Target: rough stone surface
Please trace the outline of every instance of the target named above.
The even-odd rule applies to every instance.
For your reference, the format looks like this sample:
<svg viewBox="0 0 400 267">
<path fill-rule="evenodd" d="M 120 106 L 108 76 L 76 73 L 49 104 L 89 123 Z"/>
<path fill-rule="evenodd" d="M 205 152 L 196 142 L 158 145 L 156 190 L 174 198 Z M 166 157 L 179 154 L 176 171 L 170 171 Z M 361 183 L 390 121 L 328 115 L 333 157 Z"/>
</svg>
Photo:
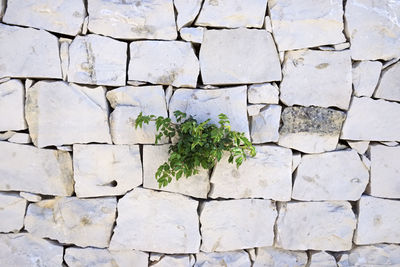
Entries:
<svg viewBox="0 0 400 267">
<path fill-rule="evenodd" d="M 279 134 L 280 118 L 282 107 L 278 105 L 269 105 L 263 109 L 256 115 L 252 116 L 251 123 L 251 139 L 253 143 L 257 144 L 269 142 L 277 142 L 279 139 Z"/>
<path fill-rule="evenodd" d="M 139 146 L 135 145 L 92 145 L 73 145 L 74 158 L 73 156 L 74 169 L 75 191 L 78 197 L 91 197 L 102 196 L 123 195 L 128 191 L 142 184 L 142 168 L 139 150 Z"/>
<path fill-rule="evenodd" d="M 148 259 L 149 255 L 147 253 L 139 251 L 131 250 L 111 251 L 106 249 L 92 248 L 82 248 L 70 247 L 65 250 L 64 260 L 65 260 L 69 267 L 94 266 L 127 266 L 148 267 Z"/>
<path fill-rule="evenodd" d="M 292 161 L 292 153 L 290 149 L 269 145 L 263 146 L 255 146 L 257 154 L 254 158 L 248 157 L 237 170 L 235 165 L 228 163 L 229 154 L 225 154 L 221 160 L 214 168 L 210 181 L 212 186 L 209 195 L 212 198 L 232 198 L 236 199 L 245 198 L 260 198 L 271 199 L 279 201 L 287 201 L 291 199 L 292 179 L 291 171 Z"/>
<path fill-rule="evenodd" d="M 8 139 L 8 142 L 16 143 L 21 144 L 28 144 L 32 143 L 32 141 L 29 134 L 25 133 L 20 133 L 18 132 L 16 133 Z"/>
<path fill-rule="evenodd" d="M 348 258 L 348 262 L 347 262 L 349 266 L 396 266 L 400 265 L 400 246 L 392 244 L 388 245 L 389 244 L 376 244 L 378 245 L 365 246 L 361 246 L 357 247 L 350 251 Z"/>
<path fill-rule="evenodd" d="M 176 87 L 196 87 L 199 70 L 199 65 L 198 60 L 190 43 L 179 41 L 139 41 L 130 43 L 130 58 L 128 75 L 130 80 L 146 81 L 155 84 L 172 85 Z"/>
<path fill-rule="evenodd" d="M 179 31 L 182 27 L 190 25 L 195 19 L 199 12 L 202 5 L 203 0 L 173 0 L 175 8 L 176 8 L 178 15 L 177 13 L 176 25 L 177 23 L 177 28 Z"/>
<path fill-rule="evenodd" d="M 250 116 L 250 117 L 259 115 L 260 111 L 268 105 L 265 104 L 259 104 L 255 105 L 248 105 L 247 108 L 248 116 Z"/>
<path fill-rule="evenodd" d="M 22 130 L 27 129 L 27 125 L 25 121 L 24 114 L 24 103 L 25 99 L 24 95 L 25 93 L 24 86 L 20 80 L 14 80 L 14 79 L 0 84 L 0 114 L 3 114 L 0 118 L 0 131 L 17 130 Z"/>
<path fill-rule="evenodd" d="M 389 100 L 396 101 L 400 102 L 400 81 L 398 78 L 400 75 L 400 62 L 397 63 L 389 67 L 382 72 L 382 76 L 380 80 L 380 82 L 374 94 L 374 97 Z M 399 8 L 400 10 L 400 5 Z"/>
<path fill-rule="evenodd" d="M 352 70 L 350 54 L 348 50 L 344 51 L 325 51 L 303 50 L 285 52 L 285 60 L 283 66 L 283 78 L 280 87 L 280 98 L 282 102 L 288 106 L 296 105 L 308 106 L 333 107 L 333 106 L 346 110 L 349 105 L 352 92 Z"/>
<path fill-rule="evenodd" d="M 5 25 L 0 23 L 0 78 L 5 77 L 21 77 L 44 78 L 51 78 L 60 79 L 62 78 L 60 58 L 59 55 L 58 41 L 55 36 L 43 30 L 38 30 L 30 28 L 25 28 L 14 26 Z"/>
<path fill-rule="evenodd" d="M 165 191 L 180 193 L 186 195 L 192 196 L 198 198 L 206 198 L 210 187 L 208 170 L 203 169 L 201 168 L 199 174 L 186 178 L 184 177 L 180 178 L 177 182 L 174 178 L 170 184 L 165 187 L 160 188 L 156 179 L 155 174 L 159 166 L 168 160 L 169 155 L 168 153 L 169 145 L 153 146 L 149 145 L 145 145 L 143 148 L 143 168 L 144 172 L 143 179 L 143 187 L 151 189 L 159 189 Z"/>
<path fill-rule="evenodd" d="M 37 202 L 43 199 L 42 198 L 40 195 L 27 192 L 20 192 L 19 195 L 25 199 L 30 202 Z"/>
<path fill-rule="evenodd" d="M 400 199 L 400 181 L 399 177 L 400 171 L 400 146 L 393 147 L 389 147 L 382 145 L 372 145 L 370 150 L 371 158 L 371 177 L 369 194 L 377 197 L 390 198 L 395 198 Z"/>
<path fill-rule="evenodd" d="M 257 248 L 257 255 L 253 265 L 253 267 L 268 267 L 266 266 L 275 267 L 287 266 L 294 267 L 304 267 L 307 263 L 307 256 L 306 252 L 302 252 L 288 251 L 281 249 L 273 247 L 265 247 L 261 248 Z"/>
<path fill-rule="evenodd" d="M 27 233 L 20 233 L 18 234 L 12 234 L 0 235 L 0 261 L 2 265 L 7 266 L 41 266 L 45 267 L 62 266 L 63 258 L 63 246 L 57 245 L 50 241 L 38 238 Z"/>
<path fill-rule="evenodd" d="M 202 239 L 201 250 L 205 252 L 224 251 L 228 251 L 255 247 L 272 246 L 274 238 L 274 233 L 273 229 L 277 213 L 275 205 L 270 200 L 250 199 L 243 199 L 239 200 L 235 200 L 215 201 L 205 202 L 200 215 L 201 231 Z"/>
<path fill-rule="evenodd" d="M 111 249 L 133 249 L 165 253 L 196 253 L 199 251 L 200 241 L 199 226 L 197 210 L 198 202 L 182 195 L 166 192 L 159 192 L 151 190 L 139 188 L 135 188 L 118 201 L 118 213 L 117 224 L 114 231 L 110 246 Z"/>
<path fill-rule="evenodd" d="M 262 84 L 254 84 L 249 86 L 248 89 L 248 102 L 250 103 L 257 104 L 261 103 L 274 104 L 278 104 L 279 102 L 279 88 L 274 84 L 269 83 L 266 83 Z"/>
<path fill-rule="evenodd" d="M 264 30 L 248 29 L 241 28 L 229 30 L 206 30 L 204 34 L 202 45 L 200 49 L 200 63 L 202 79 L 204 84 L 237 84 L 260 83 L 272 81 L 281 81 L 281 75 L 280 62 L 273 39 L 270 33 Z"/>
<path fill-rule="evenodd" d="M 267 0 L 249 0 L 244 2 L 239 0 L 205 0 L 199 15 L 195 23 L 196 25 L 201 26 L 231 28 L 247 27 L 256 28 L 261 28 L 263 25 L 265 13 L 266 12 Z"/>
<path fill-rule="evenodd" d="M 175 266 L 178 267 L 190 267 L 194 265 L 192 264 L 191 263 L 191 255 L 164 255 L 159 261 L 154 264 L 153 264 L 150 266 L 159 267 Z"/>
<path fill-rule="evenodd" d="M 278 144 L 282 146 L 291 148 L 308 153 L 320 153 L 326 151 L 335 150 L 337 145 L 343 122 L 345 118 L 345 113 L 333 109 L 314 107 L 298 107 L 288 107 L 284 109 L 281 115 L 281 119 L 283 124 L 280 129 L 280 136 Z"/>
<path fill-rule="evenodd" d="M 138 39 L 155 39 L 172 40 L 177 38 L 173 1 L 170 0 L 127 1 L 123 0 L 110 1 L 106 0 L 89 0 L 88 5 L 89 21 L 88 28 L 90 32 L 104 35 L 120 39 L 127 39 L 131 40 Z"/>
<path fill-rule="evenodd" d="M 378 61 L 361 61 L 354 66 L 352 72 L 352 78 L 354 90 L 354 95 L 360 97 L 362 96 L 371 97 L 374 92 L 379 80 L 381 72 L 382 67 L 382 63 Z"/>
<path fill-rule="evenodd" d="M 346 41 L 342 32 L 344 28 L 343 21 L 343 8 L 341 0 L 327 0 L 317 1 L 309 0 L 300 1 L 292 0 L 269 0 L 268 2 L 274 35 L 279 51 L 293 50 L 303 48 L 342 43 Z"/>
<path fill-rule="evenodd" d="M 18 232 L 23 226 L 25 212 L 27 201 L 16 193 L 8 193 L 0 192 L 0 217 L 2 218 L 0 222 L 0 232 Z M 1 260 L 1 255 L 0 258 Z"/>
<path fill-rule="evenodd" d="M 369 196 L 362 196 L 358 204 L 359 212 L 357 228 L 354 237 L 354 243 L 358 245 L 381 243 L 400 243 L 400 214 L 397 212 L 400 208 L 400 201 L 377 198 Z"/>
<path fill-rule="evenodd" d="M 108 105 L 106 100 L 104 87 L 91 88 L 63 82 L 39 81 L 32 86 L 27 92 L 26 109 L 25 108 L 26 118 L 33 143 L 40 148 L 52 145 L 58 146 L 67 144 L 97 142 L 100 143 L 111 143 L 111 137 L 109 132 L 108 117 Z"/>
<path fill-rule="evenodd" d="M 30 233 L 39 237 L 53 239 L 65 244 L 73 244 L 82 247 L 90 246 L 103 248 L 108 247 L 114 222 L 115 221 L 117 200 L 114 198 L 81 199 L 73 197 L 58 197 L 54 199 L 44 200 L 29 205 L 27 211 L 25 218 L 25 229 Z"/>
<path fill-rule="evenodd" d="M 110 121 L 111 133 L 114 144 L 138 144 L 136 143 L 154 144 L 155 140 L 156 128 L 154 121 L 147 125 L 143 125 L 143 127 L 135 129 L 135 120 L 141 111 L 144 115 L 151 115 L 167 117 L 168 115 L 166 107 L 166 103 L 165 94 L 162 86 L 145 86 L 139 87 L 127 86 L 112 90 L 107 92 L 107 98 L 114 110 L 110 116 Z M 167 140 L 163 139 L 161 143 L 165 142 Z"/>
<path fill-rule="evenodd" d="M 246 86 L 240 86 L 238 87 L 227 88 L 221 89 L 209 90 L 195 89 L 197 90 L 181 89 L 176 90 L 171 99 L 169 106 L 170 116 L 174 111 L 179 110 L 193 116 L 197 120 L 202 122 L 209 118 L 211 119 L 211 123 L 218 124 L 219 119 L 218 115 L 223 112 L 229 119 L 233 131 L 244 132 L 247 137 L 250 137 L 249 132 L 247 114 L 247 105 L 246 101 L 247 97 L 247 90 Z M 171 118 L 174 122 L 175 117 Z"/>
<path fill-rule="evenodd" d="M 201 27 L 186 27 L 180 29 L 180 35 L 183 40 L 194 43 L 202 43 L 204 34 L 205 28 Z"/>
<path fill-rule="evenodd" d="M 236 267 L 251 267 L 251 262 L 248 253 L 243 250 L 237 250 L 239 251 L 225 252 L 219 252 L 207 253 L 201 252 L 196 255 L 196 262 L 194 267 L 225 267 L 229 266 Z"/>
<path fill-rule="evenodd" d="M 49 195 L 53 195 L 68 196 L 72 194 L 73 190 L 73 185 L 72 162 L 71 157 L 69 153 L 55 150 L 41 150 L 31 146 L 22 145 L 5 142 L 0 142 L 0 190 L 5 191 L 25 191 Z"/>
<path fill-rule="evenodd" d="M 304 155 L 301 160 L 300 165 L 298 166 L 294 184 L 292 198 L 298 200 L 316 201 L 317 200 L 350 200 L 355 201 L 359 199 L 364 191 L 369 181 L 369 172 L 362 162 L 356 151 L 352 150 L 342 150 L 312 155 Z"/>
<path fill-rule="evenodd" d="M 84 36 L 77 36 L 72 42 L 69 47 L 69 58 L 68 81 L 77 83 L 97 85 L 118 86 L 125 86 L 126 81 L 127 43 L 117 41 L 111 38 L 92 34 Z"/>
<path fill-rule="evenodd" d="M 380 1 L 366 0 L 348 0 L 345 8 L 346 34 L 350 39 L 351 44 L 350 48 L 353 60 L 374 60 L 379 59 L 388 60 L 400 56 L 400 25 L 398 21 L 400 14 L 400 2 L 389 0 Z M 363 19 L 368 17 L 368 20 Z"/>
<path fill-rule="evenodd" d="M 8 0 L 6 12 L 3 18 L 5 23 L 32 27 L 69 35 L 77 35 L 81 30 L 82 24 L 86 14 L 85 6 L 83 0 L 38 0 Z"/>
<path fill-rule="evenodd" d="M 377 141 L 400 141 L 400 104 L 383 100 L 375 100 L 370 98 L 364 97 L 359 98 L 353 97 L 347 116 L 342 128 L 341 139 L 354 140 Z"/>
<path fill-rule="evenodd" d="M 291 250 L 323 250 L 336 251 L 351 250 L 352 244 L 353 232 L 356 226 L 356 219 L 353 213 L 350 203 L 341 201 L 342 202 L 291 202 L 283 204 L 279 212 L 279 216 L 277 222 L 277 230 L 276 245 L 281 248 Z"/>
<path fill-rule="evenodd" d="M 362 155 L 366 152 L 369 147 L 370 142 L 368 141 L 347 141 L 348 145 L 353 149 L 357 151 L 360 155 Z"/>
<path fill-rule="evenodd" d="M 335 259 L 332 255 L 327 253 L 327 252 L 322 251 L 320 252 L 319 252 L 311 254 L 309 266 L 312 267 L 322 267 L 320 266 L 329 267 L 337 267 L 337 264 Z"/>
</svg>

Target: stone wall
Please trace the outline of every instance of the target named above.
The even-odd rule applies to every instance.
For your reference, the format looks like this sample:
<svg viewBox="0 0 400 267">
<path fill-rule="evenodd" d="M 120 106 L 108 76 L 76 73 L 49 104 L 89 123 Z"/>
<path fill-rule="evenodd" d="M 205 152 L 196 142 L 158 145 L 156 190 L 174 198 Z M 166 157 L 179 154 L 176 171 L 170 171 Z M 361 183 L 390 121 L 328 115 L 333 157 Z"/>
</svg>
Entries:
<svg viewBox="0 0 400 267">
<path fill-rule="evenodd" d="M 400 266 L 400 74 L 400 2 L 392 0 L 375 1 L 371 0 L 230 0 L 0 0 L 0 261 L 3 266 L 255 266 Z M 155 125 L 134 130 L 135 119 L 139 113 L 167 116 L 176 110 L 186 112 L 201 121 L 210 117 L 214 123 L 219 113 L 227 114 L 234 130 L 244 132 L 256 146 L 257 156 L 249 159 L 238 169 L 226 162 L 226 157 L 210 172 L 204 170 L 194 177 L 173 182 L 160 190 L 154 177 L 157 167 L 167 159 L 170 140 L 164 139 L 161 145 L 154 145 Z"/>
</svg>

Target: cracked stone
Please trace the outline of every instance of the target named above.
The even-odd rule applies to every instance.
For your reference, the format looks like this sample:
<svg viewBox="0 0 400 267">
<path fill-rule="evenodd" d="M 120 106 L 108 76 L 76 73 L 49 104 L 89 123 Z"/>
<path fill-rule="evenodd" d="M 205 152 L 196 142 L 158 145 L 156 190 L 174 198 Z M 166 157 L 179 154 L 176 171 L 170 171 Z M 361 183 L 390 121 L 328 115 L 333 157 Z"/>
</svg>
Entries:
<svg viewBox="0 0 400 267">
<path fill-rule="evenodd" d="M 177 28 L 179 31 L 182 27 L 190 25 L 193 21 L 194 21 L 198 14 L 202 5 L 203 0 L 174 0 L 174 5 L 177 11 L 177 18 L 176 22 L 177 24 Z"/>
</svg>

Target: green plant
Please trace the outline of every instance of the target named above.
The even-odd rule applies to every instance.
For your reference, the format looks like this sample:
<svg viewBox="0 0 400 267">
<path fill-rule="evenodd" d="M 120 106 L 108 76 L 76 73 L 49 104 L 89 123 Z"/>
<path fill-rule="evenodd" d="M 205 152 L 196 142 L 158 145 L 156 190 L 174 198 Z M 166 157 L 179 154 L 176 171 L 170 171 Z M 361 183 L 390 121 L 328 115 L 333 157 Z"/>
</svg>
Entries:
<svg viewBox="0 0 400 267">
<path fill-rule="evenodd" d="M 153 115 L 146 116 L 140 113 L 135 122 L 135 130 L 138 127 L 142 128 L 142 124 L 148 124 L 154 120 L 158 132 L 155 137 L 155 143 L 157 144 L 163 136 L 170 138 L 177 136 L 178 140 L 176 144 L 171 145 L 169 149 L 169 160 L 159 167 L 155 175 L 160 187 L 168 185 L 172 181 L 172 177 L 179 179 L 183 176 L 188 177 L 199 173 L 199 168 L 210 169 L 221 159 L 224 151 L 229 153 L 229 163 L 236 162 L 237 169 L 247 157 L 247 155 L 254 157 L 256 154 L 255 148 L 243 133 L 232 131 L 228 117 L 224 114 L 219 114 L 219 126 L 210 123 L 210 119 L 200 123 L 192 117 L 180 111 L 175 111 L 174 113 L 177 123 L 173 124 L 170 118 L 165 118 L 161 116 L 157 117 Z"/>
</svg>

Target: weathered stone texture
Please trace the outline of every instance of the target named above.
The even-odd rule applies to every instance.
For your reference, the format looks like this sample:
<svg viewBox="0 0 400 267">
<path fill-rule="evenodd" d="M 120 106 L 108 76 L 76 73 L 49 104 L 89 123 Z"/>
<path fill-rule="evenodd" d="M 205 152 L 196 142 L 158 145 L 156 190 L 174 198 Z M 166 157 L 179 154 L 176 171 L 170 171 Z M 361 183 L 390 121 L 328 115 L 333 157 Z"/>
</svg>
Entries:
<svg viewBox="0 0 400 267">
<path fill-rule="evenodd" d="M 103 248 L 108 247 L 114 222 L 116 215 L 116 208 L 117 202 L 115 198 L 110 198 L 81 199 L 73 197 L 58 197 L 54 199 L 44 200 L 29 205 L 27 211 L 25 218 L 25 229 L 30 233 L 38 237 L 54 239 L 64 244 L 73 244 L 82 247 L 96 247 Z"/>
<path fill-rule="evenodd" d="M 6 142 L 0 142 L 0 190 L 5 191 L 24 191 L 48 195 L 70 196 L 73 191 L 73 179 L 72 162 L 70 153 L 56 150 L 42 150 L 31 146 L 15 144 Z"/>
<path fill-rule="evenodd" d="M 256 144 L 270 142 L 277 142 L 279 139 L 279 134 L 280 118 L 282 107 L 278 105 L 269 105 L 261 110 L 257 115 L 253 115 L 251 119 L 251 138 L 252 142 Z"/>
<path fill-rule="evenodd" d="M 335 150 L 337 145 L 343 122 L 346 116 L 344 112 L 338 111 L 332 109 L 315 107 L 299 107 L 295 106 L 285 108 L 280 116 L 283 124 L 280 130 L 280 136 L 278 144 L 282 146 L 291 148 L 308 153 L 320 153 L 326 151 Z"/>
<path fill-rule="evenodd" d="M 97 85 L 118 86 L 125 86 L 126 80 L 127 43 L 117 41 L 111 38 L 92 34 L 84 36 L 77 36 L 72 42 L 69 47 L 69 58 L 68 81 L 77 83 Z"/>
<path fill-rule="evenodd" d="M 202 239 L 201 250 L 205 252 L 224 251 L 228 251 L 255 247 L 272 246 L 274 238 L 274 233 L 273 229 L 277 213 L 275 205 L 270 200 L 248 199 L 236 200 L 215 201 L 205 202 L 200 214 L 201 231 Z"/>
<path fill-rule="evenodd" d="M 128 191 L 142 184 L 142 167 L 139 150 L 139 146 L 135 145 L 99 145 L 91 144 L 89 145 L 73 145 L 73 152 L 74 175 L 75 185 L 75 192 L 78 197 L 91 197 L 102 196 L 123 195 Z"/>
<path fill-rule="evenodd" d="M 365 246 L 360 246 L 356 247 L 350 251 L 347 262 L 348 266 L 396 266 L 400 265 L 400 246 L 392 244 L 375 244 L 377 245 Z"/>
<path fill-rule="evenodd" d="M 24 86 L 20 80 L 15 80 L 13 79 L 6 82 L 0 84 L 0 114 L 2 114 L 0 117 L 0 131 L 17 130 L 22 130 L 27 129 L 27 125 L 25 121 L 24 112 L 25 93 Z"/>
<path fill-rule="evenodd" d="M 215 166 L 210 180 L 212 188 L 208 196 L 212 198 L 232 198 L 236 199 L 243 198 L 259 198 L 272 199 L 280 201 L 287 201 L 291 199 L 292 179 L 291 171 L 292 161 L 292 153 L 290 149 L 269 145 L 264 146 L 256 146 L 257 155 L 253 158 L 247 158 L 238 169 L 234 164 L 227 163 L 229 155 L 225 154 L 223 158 Z"/>
<path fill-rule="evenodd" d="M 400 102 L 400 80 L 399 78 L 400 74 L 400 62 L 397 63 L 389 67 L 382 72 L 382 76 L 380 80 L 379 84 L 374 94 L 374 97 L 393 101 L 397 101 Z"/>
<path fill-rule="evenodd" d="M 279 216 L 277 222 L 277 247 L 289 250 L 322 250 L 337 251 L 350 250 L 352 246 L 353 233 L 356 226 L 356 219 L 351 207 L 350 203 L 341 201 L 342 202 L 294 202 L 284 203 L 279 211 Z"/>
<path fill-rule="evenodd" d="M 138 39 L 156 39 L 171 40 L 176 39 L 177 35 L 174 11 L 173 0 L 160 0 L 134 1 L 118 0 L 114 1 L 102 0 L 88 0 L 88 5 L 89 21 L 88 28 L 90 32 L 104 35 L 120 39 L 127 39 L 131 40 Z"/>
<path fill-rule="evenodd" d="M 130 58 L 128 74 L 129 80 L 133 80 L 149 82 L 153 84 L 157 84 L 172 85 L 176 87 L 196 87 L 199 70 L 199 63 L 191 44 L 189 42 L 175 41 L 138 41 L 130 43 Z"/>
<path fill-rule="evenodd" d="M 86 11 L 84 1 L 80 0 L 34 0 L 8 0 L 6 12 L 3 18 L 5 23 L 32 27 L 69 35 L 76 35 L 80 33 L 83 21 L 86 15 Z"/>
<path fill-rule="evenodd" d="M 329 267 L 337 267 L 337 265 L 335 257 L 330 254 L 326 253 L 328 252 L 321 251 L 321 252 L 312 253 L 310 259 L 309 267 L 322 267 L 320 266 Z"/>
<path fill-rule="evenodd" d="M 199 251 L 200 241 L 199 224 L 197 212 L 198 202 L 182 195 L 166 192 L 159 192 L 147 189 L 139 188 L 135 188 L 118 201 L 118 215 L 117 222 L 111 242 L 110 249 L 114 250 L 127 249 L 133 249 L 165 253 L 196 253 Z"/>
<path fill-rule="evenodd" d="M 39 30 L 14 26 L 5 25 L 0 23 L 0 78 L 5 77 L 16 77 L 51 78 L 60 79 L 62 78 L 60 58 L 59 55 L 58 40 L 55 36 L 43 30 Z"/>
<path fill-rule="evenodd" d="M 352 71 L 352 78 L 354 89 L 354 95 L 360 97 L 362 96 L 371 97 L 374 92 L 379 80 L 381 72 L 382 67 L 382 63 L 378 61 L 362 61 L 355 64 Z"/>
<path fill-rule="evenodd" d="M 18 232 L 23 226 L 23 224 L 27 202 L 26 200 L 15 193 L 8 193 L 0 192 L 0 217 L 2 218 L 0 222 L 0 232 Z M 0 258 L 1 260 L 1 255 Z"/>
<path fill-rule="evenodd" d="M 205 28 L 201 27 L 183 27 L 185 28 L 181 28 L 180 33 L 181 38 L 186 41 L 188 42 L 197 43 L 202 43 L 204 34 Z"/>
<path fill-rule="evenodd" d="M 307 256 L 306 252 L 289 251 L 273 247 L 265 247 L 261 248 L 257 248 L 257 254 L 254 263 L 253 267 L 264 267 L 268 266 L 275 267 L 287 266 L 294 267 L 304 267 L 307 263 Z"/>
<path fill-rule="evenodd" d="M 196 262 L 194 267 L 224 267 L 228 266 L 241 267 L 250 267 L 251 263 L 249 255 L 246 251 L 242 250 L 236 250 L 238 251 L 226 252 L 219 252 L 207 253 L 201 252 L 196 255 Z"/>
<path fill-rule="evenodd" d="M 266 83 L 262 84 L 254 84 L 249 86 L 248 89 L 248 102 L 250 103 L 257 104 L 261 103 L 274 104 L 278 104 L 279 102 L 279 88 L 274 84 L 269 83 Z"/>
<path fill-rule="evenodd" d="M 343 21 L 343 8 L 341 0 L 324 0 L 320 1 L 306 0 L 301 1 L 293 0 L 269 0 L 268 4 L 270 12 L 273 32 L 279 51 L 293 50 L 298 49 L 317 46 L 342 43 L 346 41 L 342 32 L 344 28 Z"/>
<path fill-rule="evenodd" d="M 200 49 L 200 63 L 202 79 L 204 84 L 237 84 L 260 83 L 272 81 L 281 81 L 281 72 L 280 63 L 274 42 L 270 33 L 264 30 L 248 29 L 240 28 L 229 30 L 206 30 L 204 34 L 202 45 Z"/>
<path fill-rule="evenodd" d="M 39 81 L 28 89 L 25 111 L 31 137 L 34 144 L 40 148 L 52 145 L 59 146 L 67 144 L 96 142 L 101 143 L 111 143 L 111 139 L 108 122 L 108 106 L 105 95 L 106 89 L 103 87 L 91 88 L 63 82 Z"/>
<path fill-rule="evenodd" d="M 179 30 L 183 27 L 189 25 L 194 21 L 200 10 L 202 5 L 203 0 L 173 0 L 175 8 L 176 8 L 177 12 L 177 16 L 176 21 L 178 31 Z"/>
<path fill-rule="evenodd" d="M 154 144 L 155 141 L 156 127 L 154 122 L 150 122 L 149 125 L 143 125 L 143 127 L 135 129 L 135 122 L 137 117 L 141 112 L 145 115 L 151 115 L 167 117 L 166 101 L 164 91 L 162 86 L 145 86 L 139 87 L 128 86 L 122 87 L 107 92 L 107 98 L 114 110 L 110 116 L 110 121 L 111 133 L 114 144 L 135 144 L 139 143 L 143 144 Z M 168 140 L 162 139 L 161 143 L 165 142 Z"/>
</svg>

